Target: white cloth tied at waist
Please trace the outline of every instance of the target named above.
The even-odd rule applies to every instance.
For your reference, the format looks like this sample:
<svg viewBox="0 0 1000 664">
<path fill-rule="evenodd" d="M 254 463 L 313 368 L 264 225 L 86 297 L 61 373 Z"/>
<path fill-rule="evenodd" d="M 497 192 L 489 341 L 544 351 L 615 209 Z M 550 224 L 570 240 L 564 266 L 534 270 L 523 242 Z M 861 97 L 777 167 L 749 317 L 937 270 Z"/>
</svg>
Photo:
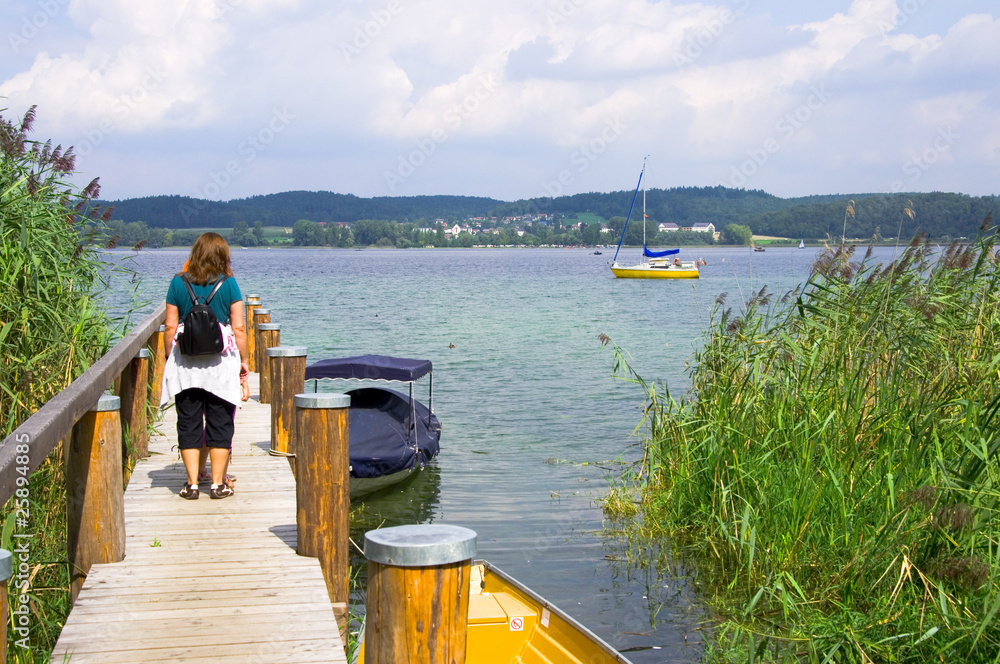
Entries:
<svg viewBox="0 0 1000 664">
<path fill-rule="evenodd" d="M 177 394 L 185 389 L 199 388 L 209 392 L 226 401 L 239 407 L 241 406 L 241 392 L 240 379 L 241 361 L 234 334 L 230 325 L 220 325 L 223 334 L 224 350 L 219 354 L 192 356 L 185 355 L 179 352 L 178 337 L 183 331 L 184 323 L 179 323 L 173 341 L 171 353 L 166 362 L 163 375 L 160 405 L 161 409 Z"/>
</svg>

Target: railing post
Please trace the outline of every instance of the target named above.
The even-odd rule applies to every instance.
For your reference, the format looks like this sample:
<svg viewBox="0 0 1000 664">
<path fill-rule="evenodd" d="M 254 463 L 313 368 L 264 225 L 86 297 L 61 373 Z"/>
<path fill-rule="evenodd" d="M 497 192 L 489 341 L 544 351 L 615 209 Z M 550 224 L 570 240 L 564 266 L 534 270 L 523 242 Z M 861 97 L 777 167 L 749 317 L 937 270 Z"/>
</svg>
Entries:
<svg viewBox="0 0 1000 664">
<path fill-rule="evenodd" d="M 126 430 L 131 437 L 135 459 L 147 458 L 149 437 L 147 427 L 148 371 L 150 353 L 148 349 L 142 348 L 122 373 L 119 392 L 121 399 L 121 418 L 124 442 Z"/>
<path fill-rule="evenodd" d="M 261 342 L 261 336 L 259 330 L 260 324 L 270 324 L 270 311 L 267 309 L 259 308 L 254 311 L 253 331 L 254 329 L 254 367 L 252 370 L 260 373 L 263 366 L 265 366 L 264 348 Z"/>
<path fill-rule="evenodd" d="M 271 360 L 266 351 L 270 348 L 280 346 L 280 324 L 272 323 L 261 323 L 258 327 L 258 343 L 262 361 L 258 368 L 259 378 L 259 404 L 271 404 Z"/>
<path fill-rule="evenodd" d="M 74 425 L 66 471 L 67 493 L 67 535 L 68 555 L 71 565 L 71 598 L 74 602 L 92 565 L 101 563 L 120 562 L 124 557 L 125 539 L 120 408 L 120 397 L 103 394 L 96 405 Z"/>
<path fill-rule="evenodd" d="M 163 375 L 166 361 L 165 350 L 165 325 L 160 325 L 157 331 L 151 335 L 147 344 L 152 357 L 152 372 L 150 384 L 150 401 L 158 408 L 160 400 Z"/>
<path fill-rule="evenodd" d="M 248 355 L 248 367 L 251 372 L 256 372 L 255 345 L 254 318 L 255 311 L 261 307 L 261 302 L 258 296 L 248 296 L 246 303 L 246 314 L 244 322 L 246 331 L 246 340 Z"/>
<path fill-rule="evenodd" d="M 349 395 L 329 393 L 298 394 L 294 398 L 296 423 L 295 427 L 297 523 L 297 551 L 299 555 L 318 558 L 341 633 L 342 638 L 347 638 L 349 581 L 348 542 L 350 504 L 349 479 L 348 424 Z"/>
<path fill-rule="evenodd" d="M 365 664 L 428 664 L 435 662 L 462 664 L 466 661 L 466 641 L 471 563 L 476 547 L 476 532 L 465 528 L 438 524 L 400 526 L 367 531 L 364 548 L 368 564 L 365 641 Z"/>
<path fill-rule="evenodd" d="M 296 468 L 294 460 L 295 453 L 293 431 L 295 422 L 294 413 L 294 396 L 304 390 L 307 348 L 303 346 L 281 346 L 266 349 L 267 356 L 271 358 L 271 453 L 288 456 L 293 472 Z"/>
<path fill-rule="evenodd" d="M 8 586 L 9 580 L 13 574 L 14 565 L 12 552 L 5 550 L 0 550 L 0 624 L 4 625 L 4 633 L 10 619 L 9 599 Z M 7 641 L 5 632 L 0 640 L 0 664 L 7 664 Z M 19 627 L 26 630 L 27 626 L 20 626 L 16 620 L 13 626 L 16 634 Z M 23 608 L 27 609 L 27 605 Z"/>
</svg>

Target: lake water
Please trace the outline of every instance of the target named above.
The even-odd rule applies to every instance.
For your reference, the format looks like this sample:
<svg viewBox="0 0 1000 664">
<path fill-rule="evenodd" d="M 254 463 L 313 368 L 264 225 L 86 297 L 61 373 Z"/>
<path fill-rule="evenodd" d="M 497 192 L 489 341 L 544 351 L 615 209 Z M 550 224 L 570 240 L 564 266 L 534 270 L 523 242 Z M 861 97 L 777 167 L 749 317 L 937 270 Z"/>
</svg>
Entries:
<svg viewBox="0 0 1000 664">
<path fill-rule="evenodd" d="M 688 580 L 679 572 L 624 563 L 620 542 L 605 534 L 606 522 L 599 504 L 619 461 L 633 461 L 638 455 L 636 427 L 641 421 L 642 393 L 636 386 L 612 378 L 612 353 L 597 340 L 602 332 L 629 352 L 637 373 L 680 394 L 688 388 L 685 365 L 700 342 L 720 293 L 728 293 L 727 306 L 735 307 L 764 285 L 780 295 L 806 280 L 817 249 L 773 249 L 755 253 L 746 248 L 681 250 L 684 258 L 705 258 L 700 280 L 617 280 L 609 271 L 613 248 L 598 256 L 585 249 L 351 250 L 325 249 L 233 249 L 233 267 L 243 292 L 257 292 L 281 330 L 281 344 L 307 346 L 310 360 L 372 353 L 430 359 L 434 366 L 434 409 L 442 424 L 441 453 L 428 469 L 403 489 L 356 507 L 353 538 L 360 546 L 366 527 L 434 522 L 465 526 L 478 532 L 478 554 L 519 579 L 621 650 L 636 664 L 699 661 L 701 654 L 701 625 L 705 617 Z M 164 298 L 170 277 L 185 263 L 186 249 L 112 253 L 117 260 L 130 258 L 142 278 L 138 288 L 150 301 L 143 314 Z M 621 250 L 625 262 L 638 260 L 638 250 Z M 417 385 L 416 397 L 426 399 L 426 379 Z"/>
</svg>

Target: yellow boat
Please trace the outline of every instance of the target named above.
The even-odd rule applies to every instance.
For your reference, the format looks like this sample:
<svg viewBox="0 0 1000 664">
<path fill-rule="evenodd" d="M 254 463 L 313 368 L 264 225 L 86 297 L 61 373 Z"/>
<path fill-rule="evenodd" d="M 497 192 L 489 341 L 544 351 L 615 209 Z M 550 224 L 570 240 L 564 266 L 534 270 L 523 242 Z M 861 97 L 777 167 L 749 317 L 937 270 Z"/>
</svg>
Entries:
<svg viewBox="0 0 1000 664">
<path fill-rule="evenodd" d="M 643 166 L 621 236 L 611 267 L 612 272 L 616 278 L 637 279 L 696 279 L 700 277 L 699 268 L 699 261 L 681 261 L 674 256 L 679 253 L 679 249 L 670 249 L 663 251 L 652 251 L 646 247 L 646 211 L 645 190 L 643 179 L 646 166 L 646 159 L 644 159 Z M 639 264 L 629 266 L 621 265 L 617 262 L 617 257 L 624 239 L 640 187 L 643 192 L 643 259 Z"/>
<path fill-rule="evenodd" d="M 649 262 L 631 266 L 623 266 L 615 262 L 611 264 L 611 269 L 616 278 L 637 279 L 698 279 L 700 275 L 697 261 L 670 262 L 666 259 L 660 259 L 652 258 Z"/>
<path fill-rule="evenodd" d="M 471 664 L 631 664 L 629 660 L 577 621 L 513 578 L 485 561 L 474 561 L 471 574 L 468 623 L 466 639 L 466 663 Z M 357 664 L 364 664 L 364 648 L 362 635 Z"/>
</svg>

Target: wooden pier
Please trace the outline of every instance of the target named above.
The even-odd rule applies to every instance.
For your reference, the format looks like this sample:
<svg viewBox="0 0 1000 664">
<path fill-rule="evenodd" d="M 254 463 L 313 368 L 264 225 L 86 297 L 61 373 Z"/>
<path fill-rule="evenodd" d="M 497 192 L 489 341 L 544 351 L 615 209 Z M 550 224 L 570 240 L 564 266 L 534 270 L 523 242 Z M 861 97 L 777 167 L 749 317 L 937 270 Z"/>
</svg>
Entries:
<svg viewBox="0 0 1000 664">
<path fill-rule="evenodd" d="M 158 427 L 160 434 L 149 438 L 150 458 L 138 461 L 124 495 L 126 544 L 124 561 L 92 566 L 51 657 L 53 663 L 123 662 L 164 663 L 334 663 L 347 661 L 337 622 L 318 559 L 296 555 L 296 485 L 287 459 L 269 454 L 271 409 L 253 398 L 237 411 L 231 473 L 237 477 L 234 497 L 213 501 L 204 485 L 199 500 L 183 500 L 177 494 L 187 478 L 176 448 L 175 412 L 170 408 Z M 251 374 L 251 394 L 258 393 L 258 374 Z"/>
</svg>

